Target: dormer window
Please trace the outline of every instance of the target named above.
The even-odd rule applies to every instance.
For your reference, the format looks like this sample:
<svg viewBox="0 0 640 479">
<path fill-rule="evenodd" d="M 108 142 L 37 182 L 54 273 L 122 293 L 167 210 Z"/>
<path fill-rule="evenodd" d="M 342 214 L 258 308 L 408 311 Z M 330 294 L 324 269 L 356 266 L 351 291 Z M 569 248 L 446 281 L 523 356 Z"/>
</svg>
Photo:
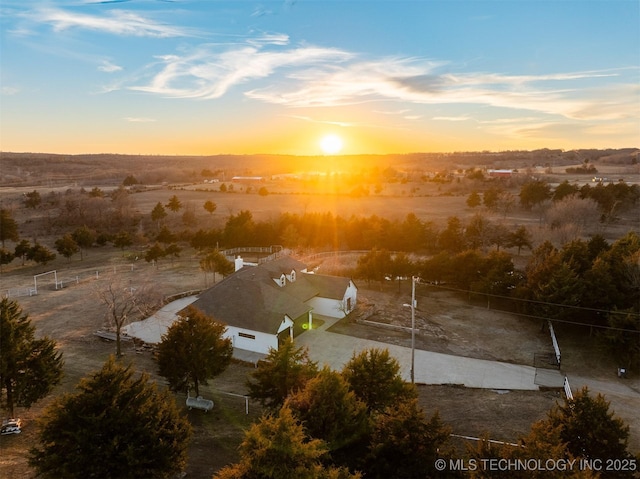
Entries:
<svg viewBox="0 0 640 479">
<path fill-rule="evenodd" d="M 283 273 L 280 278 L 280 286 L 283 287 L 286 285 L 286 277 L 284 273 Z"/>
<path fill-rule="evenodd" d="M 290 275 L 289 278 L 290 282 L 295 282 L 296 280 L 296 274 L 295 270 L 292 270 Z"/>
</svg>

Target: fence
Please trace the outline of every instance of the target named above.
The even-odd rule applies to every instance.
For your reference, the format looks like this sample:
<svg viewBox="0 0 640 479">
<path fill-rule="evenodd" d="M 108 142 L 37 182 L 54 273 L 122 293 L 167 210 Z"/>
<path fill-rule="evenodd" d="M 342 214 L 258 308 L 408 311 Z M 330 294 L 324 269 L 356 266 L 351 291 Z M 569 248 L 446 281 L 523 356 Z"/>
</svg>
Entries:
<svg viewBox="0 0 640 479">
<path fill-rule="evenodd" d="M 292 250 L 286 249 L 279 245 L 267 247 L 239 247 L 221 251 L 221 254 L 225 256 L 229 261 L 233 262 L 238 254 L 251 253 L 268 253 L 267 257 L 258 258 L 257 263 L 262 264 L 274 260 L 291 253 Z"/>
<path fill-rule="evenodd" d="M 455 434 L 450 434 L 450 437 L 453 437 L 468 440 L 479 442 L 486 441 L 487 443 L 501 445 L 506 445 L 514 447 L 523 447 L 525 446 L 515 443 L 501 441 L 470 436 L 461 435 Z"/>
<path fill-rule="evenodd" d="M 19 297 L 32 296 L 38 293 L 36 291 L 33 287 L 28 287 L 24 288 L 10 288 L 6 290 L 3 296 L 6 298 Z"/>
<path fill-rule="evenodd" d="M 561 354 L 557 339 L 555 333 L 551 320 L 548 320 L 548 325 L 556 357 L 558 368 L 560 368 L 561 362 Z"/>
<path fill-rule="evenodd" d="M 569 381 L 567 376 L 564 377 L 564 382 L 563 386 L 566 397 L 570 400 L 573 400 L 573 396 Z"/>
<path fill-rule="evenodd" d="M 127 264 L 109 267 L 101 271 L 100 270 L 92 269 L 79 272 L 74 276 L 60 277 L 57 270 L 54 270 L 39 274 L 33 275 L 34 284 L 29 287 L 21 287 L 9 288 L 2 290 L 4 298 L 12 298 L 39 295 L 39 288 L 43 289 L 43 277 L 53 275 L 53 282 L 46 281 L 44 288 L 59 290 L 71 286 L 76 285 L 84 281 L 99 279 L 102 274 L 118 274 L 124 272 L 134 272 L 134 264 Z"/>
</svg>

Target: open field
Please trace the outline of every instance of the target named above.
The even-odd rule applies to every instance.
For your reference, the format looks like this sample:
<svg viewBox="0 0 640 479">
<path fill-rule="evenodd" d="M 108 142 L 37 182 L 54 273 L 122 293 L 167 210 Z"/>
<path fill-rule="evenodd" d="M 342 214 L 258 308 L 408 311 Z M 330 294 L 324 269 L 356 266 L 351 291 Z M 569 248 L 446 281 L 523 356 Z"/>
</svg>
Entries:
<svg viewBox="0 0 640 479">
<path fill-rule="evenodd" d="M 37 296 L 17 298 L 40 332 L 55 338 L 65 357 L 65 379 L 53 394 L 29 410 L 18 410 L 25 423 L 24 432 L 19 436 L 0 437 L 0 476 L 8 478 L 31 478 L 24 454 L 36 438 L 36 419 L 55 396 L 72 391 L 79 378 L 99 368 L 115 348 L 114 343 L 102 341 L 92 334 L 104 324 L 104 307 L 96 297 L 97 289 L 116 274 L 136 285 L 151 281 L 164 296 L 204 287 L 204 279 L 195 258 L 186 253 L 172 265 L 167 259 L 157 268 L 142 262 L 135 263 L 133 271 L 120 252 L 113 250 L 92 250 L 84 261 L 58 261 L 49 269 L 57 269 L 60 276 L 85 278 L 78 283 L 57 291 L 43 279 Z M 532 364 L 534 353 L 551 347 L 547 332 L 541 332 L 539 323 L 472 304 L 448 292 L 418 289 L 418 348 L 474 357 Z M 487 431 L 492 439 L 511 441 L 526 433 L 533 421 L 543 418 L 546 412 L 560 397 L 558 392 L 494 391 L 469 389 L 452 386 L 423 385 L 419 387 L 421 405 L 428 414 L 439 411 L 443 420 L 451 425 L 455 434 L 477 436 Z M 215 400 L 216 406 L 210 414 L 185 410 L 194 426 L 187 477 L 206 478 L 225 464 L 237 460 L 237 446 L 242 439 L 244 429 L 262 413 L 259 406 L 251 402 L 249 406 L 250 415 L 245 415 L 245 399 L 223 393 L 246 394 L 245 382 L 253 365 L 235 363 L 205 389 L 204 395 Z M 631 427 L 631 450 L 640 451 L 640 422 L 637 417 L 637 397 L 630 397 L 626 389 L 632 387 L 639 391 L 638 377 L 622 381 L 614 375 L 615 366 L 596 350 L 583 351 L 584 345 L 564 340 L 561 330 L 559 336 L 567 372 L 590 381 L 592 391 L 606 393 L 614 409 Z M 410 315 L 401 305 L 410 297 L 410 285 L 392 283 L 381 289 L 360 284 L 361 312 L 368 320 L 406 325 Z M 407 344 L 409 333 L 342 320 L 339 324 L 342 334 L 363 335 L 397 344 Z M 136 352 L 131 343 L 125 343 L 125 360 L 132 361 L 137 370 L 148 372 L 161 383 L 150 352 Z M 43 267 L 12 268 L 2 276 L 2 287 L 12 284 L 31 284 L 33 275 Z M 184 404 L 184 396 L 177 395 L 178 404 Z M 456 446 L 464 448 L 463 441 L 455 439 Z M 99 279 L 95 279 L 95 271 L 99 271 Z"/>
</svg>

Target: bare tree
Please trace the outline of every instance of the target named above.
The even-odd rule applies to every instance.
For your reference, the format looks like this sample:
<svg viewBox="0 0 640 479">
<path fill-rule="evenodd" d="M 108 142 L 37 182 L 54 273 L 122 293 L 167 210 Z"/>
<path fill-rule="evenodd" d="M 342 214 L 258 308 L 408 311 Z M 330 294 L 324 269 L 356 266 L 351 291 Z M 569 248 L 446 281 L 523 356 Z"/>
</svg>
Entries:
<svg viewBox="0 0 640 479">
<path fill-rule="evenodd" d="M 106 324 L 115 329 L 116 339 L 116 357 L 120 358 L 122 354 L 121 349 L 121 336 L 122 328 L 130 321 L 146 317 L 158 308 L 161 303 L 161 296 L 152 290 L 150 284 L 146 283 L 133 285 L 130 280 L 112 277 L 100 285 L 96 291 L 97 296 L 108 309 L 105 313 Z"/>
<path fill-rule="evenodd" d="M 558 228 L 566 224 L 571 223 L 575 224 L 582 229 L 588 229 L 598 224 L 601 214 L 598 204 L 592 198 L 581 198 L 575 195 L 570 195 L 556 202 L 546 211 L 547 221 L 552 228 Z"/>
</svg>

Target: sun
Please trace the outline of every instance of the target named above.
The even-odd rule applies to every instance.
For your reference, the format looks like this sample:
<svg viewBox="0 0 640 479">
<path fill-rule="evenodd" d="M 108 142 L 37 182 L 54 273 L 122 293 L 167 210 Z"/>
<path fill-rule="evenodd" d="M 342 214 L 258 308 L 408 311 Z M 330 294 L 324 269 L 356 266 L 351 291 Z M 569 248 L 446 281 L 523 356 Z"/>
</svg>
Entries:
<svg viewBox="0 0 640 479">
<path fill-rule="evenodd" d="M 320 141 L 320 146 L 324 154 L 330 155 L 334 155 L 340 152 L 343 146 L 343 141 L 338 135 L 330 134 L 323 137 Z"/>
</svg>

